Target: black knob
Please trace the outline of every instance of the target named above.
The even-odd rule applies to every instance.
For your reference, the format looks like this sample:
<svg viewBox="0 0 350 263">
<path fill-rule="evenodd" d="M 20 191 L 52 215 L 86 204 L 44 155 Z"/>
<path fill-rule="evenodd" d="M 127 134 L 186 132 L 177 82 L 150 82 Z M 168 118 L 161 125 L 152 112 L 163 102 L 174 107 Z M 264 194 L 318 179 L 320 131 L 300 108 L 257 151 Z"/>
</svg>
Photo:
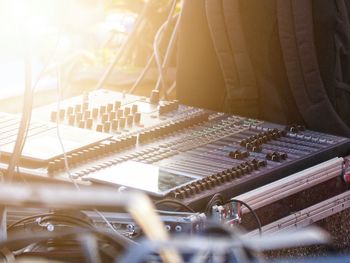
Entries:
<svg viewBox="0 0 350 263">
<path fill-rule="evenodd" d="M 65 114 L 65 109 L 60 109 L 59 112 L 59 118 L 60 120 L 64 120 Z"/>
<path fill-rule="evenodd" d="M 106 106 L 102 105 L 101 107 L 100 105 L 100 114 L 101 116 L 106 113 Z"/>
<path fill-rule="evenodd" d="M 76 122 L 78 122 L 79 123 L 82 119 L 83 114 L 81 112 L 77 112 L 79 113 L 76 113 Z"/>
<path fill-rule="evenodd" d="M 117 130 L 118 128 L 119 121 L 115 119 L 113 120 L 112 121 L 112 130 Z"/>
<path fill-rule="evenodd" d="M 66 111 L 66 115 L 68 116 L 72 114 L 73 114 L 74 110 L 75 109 L 71 106 L 69 106 Z"/>
<path fill-rule="evenodd" d="M 98 124 L 96 127 L 96 131 L 101 132 L 103 131 L 103 124 Z"/>
<path fill-rule="evenodd" d="M 75 113 L 81 112 L 81 105 L 80 104 L 76 104 L 75 107 Z"/>
<path fill-rule="evenodd" d="M 258 162 L 260 168 L 261 167 L 266 167 L 267 166 L 267 162 L 265 160 L 261 160 Z"/>
<path fill-rule="evenodd" d="M 138 111 L 138 105 L 137 104 L 133 104 L 132 107 L 131 112 L 132 110 L 133 115 L 134 114 Z"/>
<path fill-rule="evenodd" d="M 91 111 L 87 110 L 85 110 L 84 115 L 84 120 L 86 120 L 90 118 L 91 116 Z"/>
<path fill-rule="evenodd" d="M 97 118 L 99 114 L 99 109 L 97 108 L 93 108 L 92 111 L 92 116 L 93 118 Z"/>
<path fill-rule="evenodd" d="M 106 123 L 104 122 L 108 121 L 109 117 L 108 113 L 104 113 L 106 114 L 103 114 L 101 119 L 102 123 Z"/>
<path fill-rule="evenodd" d="M 83 104 L 82 109 L 82 111 L 84 111 L 88 110 L 89 106 L 89 102 L 87 101 L 86 100 Z"/>
<path fill-rule="evenodd" d="M 262 146 L 260 145 L 256 146 L 253 146 L 251 150 L 254 152 L 261 152 L 262 150 Z"/>
<path fill-rule="evenodd" d="M 157 90 L 152 90 L 151 92 L 150 99 L 150 103 L 153 104 L 158 104 L 159 100 L 159 91 Z"/>
<path fill-rule="evenodd" d="M 129 114 L 127 117 L 127 124 L 130 128 L 133 124 L 133 122 L 134 116 L 131 114 Z"/>
<path fill-rule="evenodd" d="M 75 116 L 76 115 L 73 114 L 69 115 L 68 120 L 69 125 L 73 126 L 75 123 Z"/>
<path fill-rule="evenodd" d="M 136 112 L 134 115 L 134 122 L 137 124 L 139 124 L 141 120 L 141 113 L 140 112 Z"/>
<path fill-rule="evenodd" d="M 94 119 L 90 118 L 88 119 L 87 119 L 86 123 L 86 127 L 87 129 L 91 129 L 93 125 L 93 120 Z"/>
<path fill-rule="evenodd" d="M 114 106 L 112 103 L 109 103 L 107 106 L 107 111 L 108 113 L 112 111 Z"/>
<path fill-rule="evenodd" d="M 119 120 L 119 125 L 120 129 L 124 129 L 126 124 L 126 120 L 125 117 L 121 117 Z"/>
<path fill-rule="evenodd" d="M 117 111 L 121 106 L 121 101 L 118 101 L 118 100 L 114 102 L 114 110 Z"/>
<path fill-rule="evenodd" d="M 123 115 L 124 111 L 122 109 L 118 109 L 117 113 L 117 117 L 118 119 L 122 117 L 123 117 Z"/>
<path fill-rule="evenodd" d="M 130 113 L 130 107 L 125 107 L 124 110 L 124 116 L 127 117 Z"/>
<path fill-rule="evenodd" d="M 108 132 L 110 132 L 111 124 L 109 121 L 106 121 L 104 124 L 104 132 L 110 133 Z"/>
<path fill-rule="evenodd" d="M 116 112 L 115 111 L 111 111 L 109 114 L 109 120 L 111 121 L 115 119 L 116 119 Z"/>
<path fill-rule="evenodd" d="M 86 121 L 82 120 L 78 122 L 80 123 L 79 124 L 78 127 L 83 129 L 84 127 L 85 129 L 85 122 Z"/>
</svg>

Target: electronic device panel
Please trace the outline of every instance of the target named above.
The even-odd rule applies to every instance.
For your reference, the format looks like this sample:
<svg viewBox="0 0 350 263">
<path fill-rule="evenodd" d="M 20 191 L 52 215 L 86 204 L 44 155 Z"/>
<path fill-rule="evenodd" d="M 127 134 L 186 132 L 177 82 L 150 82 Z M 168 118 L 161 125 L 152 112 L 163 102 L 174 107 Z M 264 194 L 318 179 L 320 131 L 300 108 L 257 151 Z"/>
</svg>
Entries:
<svg viewBox="0 0 350 263">
<path fill-rule="evenodd" d="M 44 164 L 53 159 L 62 156 L 62 148 L 58 138 L 57 128 L 55 124 L 45 121 L 40 121 L 32 120 L 29 126 L 27 134 L 27 139 L 22 152 L 22 161 L 31 164 Z M 62 125 L 60 128 L 60 135 L 66 151 L 68 153 L 94 145 L 111 137 L 109 134 L 90 131 Z M 14 149 L 20 125 L 20 120 L 19 116 L 0 112 L 0 142 L 1 160 L 6 161 L 12 153 Z"/>
<path fill-rule="evenodd" d="M 63 125 L 110 134 L 112 137 L 86 149 L 74 151 L 67 156 L 71 176 L 78 182 L 87 184 L 98 183 L 113 185 L 119 189 L 138 189 L 146 192 L 154 198 L 175 198 L 200 210 L 216 192 L 228 198 L 284 177 L 336 156 L 343 156 L 350 151 L 350 139 L 307 130 L 301 125 L 285 126 L 193 107 L 181 105 L 176 101 L 160 101 L 156 92 L 147 98 L 105 90 L 98 90 L 63 102 L 58 112 L 54 104 L 34 111 L 34 118 L 46 121 L 58 121 Z M 30 172 L 61 180 L 69 180 L 64 170 L 64 159 L 61 157 L 51 161 L 44 167 Z"/>
</svg>

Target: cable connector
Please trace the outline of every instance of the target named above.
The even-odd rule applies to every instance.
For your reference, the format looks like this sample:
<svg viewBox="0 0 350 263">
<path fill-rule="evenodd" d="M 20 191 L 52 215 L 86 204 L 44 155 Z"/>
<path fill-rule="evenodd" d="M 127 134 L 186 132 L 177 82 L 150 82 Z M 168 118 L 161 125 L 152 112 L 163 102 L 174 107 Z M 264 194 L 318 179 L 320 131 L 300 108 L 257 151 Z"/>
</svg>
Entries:
<svg viewBox="0 0 350 263">
<path fill-rule="evenodd" d="M 215 221 L 226 224 L 230 226 L 232 226 L 237 225 L 241 223 L 240 204 L 235 202 L 231 202 L 223 205 L 214 205 L 212 208 L 212 216 Z"/>
</svg>

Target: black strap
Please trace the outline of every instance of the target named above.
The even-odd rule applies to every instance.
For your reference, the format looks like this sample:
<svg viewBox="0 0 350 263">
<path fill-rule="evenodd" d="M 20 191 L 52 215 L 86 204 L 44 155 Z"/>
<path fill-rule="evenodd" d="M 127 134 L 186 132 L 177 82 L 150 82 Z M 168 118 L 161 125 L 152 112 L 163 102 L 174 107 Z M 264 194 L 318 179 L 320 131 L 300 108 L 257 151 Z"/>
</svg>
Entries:
<svg viewBox="0 0 350 263">
<path fill-rule="evenodd" d="M 241 21 L 239 10 L 239 0 L 206 0 L 206 13 L 209 27 L 212 39 L 220 64 L 223 74 L 226 90 L 226 101 L 225 110 L 246 115 L 257 116 L 259 112 L 258 92 L 255 74 L 250 60 L 244 35 L 242 30 Z"/>
<path fill-rule="evenodd" d="M 341 119 L 335 111 L 328 98 L 320 75 L 313 37 L 313 28 L 312 5 L 311 0 L 277 0 L 277 13 L 279 32 L 283 56 L 288 77 L 289 84 L 299 110 L 306 123 L 311 129 L 322 130 L 322 131 L 350 136 L 350 130 Z"/>
</svg>

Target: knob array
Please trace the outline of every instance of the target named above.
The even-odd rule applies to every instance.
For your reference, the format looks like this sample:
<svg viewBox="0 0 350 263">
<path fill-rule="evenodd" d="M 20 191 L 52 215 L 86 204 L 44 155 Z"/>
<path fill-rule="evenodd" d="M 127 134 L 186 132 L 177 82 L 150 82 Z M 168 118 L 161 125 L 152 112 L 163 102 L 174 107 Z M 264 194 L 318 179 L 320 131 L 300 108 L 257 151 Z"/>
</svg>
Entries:
<svg viewBox="0 0 350 263">
<path fill-rule="evenodd" d="M 55 110 L 51 112 L 51 121 L 56 122 L 58 118 L 60 122 L 66 123 L 71 126 L 74 126 L 85 129 L 96 129 L 96 131 L 108 133 L 121 131 L 141 123 L 141 114 L 138 110 L 138 105 L 136 104 L 122 108 L 121 101 L 117 100 L 113 103 L 108 103 L 104 105 L 90 107 L 88 100 L 81 104 L 77 104 L 73 106 L 68 106 L 67 108 L 61 109 L 57 112 Z"/>
<path fill-rule="evenodd" d="M 170 197 L 182 199 L 188 198 L 192 196 L 200 193 L 231 182 L 242 177 L 251 173 L 254 171 L 266 166 L 266 161 L 262 160 L 253 159 L 253 160 L 245 162 L 240 163 L 240 164 L 233 167 L 212 175 L 206 177 L 190 184 L 182 187 L 175 190 L 170 193 Z"/>
<path fill-rule="evenodd" d="M 73 167 L 87 161 L 97 159 L 103 156 L 110 154 L 116 153 L 126 149 L 136 144 L 136 136 L 130 136 L 130 137 L 119 139 L 112 139 L 108 141 L 103 142 L 98 145 L 92 146 L 88 148 L 68 154 L 66 157 L 69 167 Z M 65 168 L 65 159 L 66 158 L 62 157 L 49 162 L 47 170 L 50 175 Z"/>
<path fill-rule="evenodd" d="M 208 116 L 210 115 L 206 112 L 202 112 L 200 113 L 195 115 L 189 116 L 183 119 L 175 121 L 172 122 L 164 125 L 159 126 L 153 129 L 139 133 L 139 143 L 143 143 L 170 134 L 189 127 L 192 126 L 196 125 L 203 122 L 208 121 Z"/>
</svg>

